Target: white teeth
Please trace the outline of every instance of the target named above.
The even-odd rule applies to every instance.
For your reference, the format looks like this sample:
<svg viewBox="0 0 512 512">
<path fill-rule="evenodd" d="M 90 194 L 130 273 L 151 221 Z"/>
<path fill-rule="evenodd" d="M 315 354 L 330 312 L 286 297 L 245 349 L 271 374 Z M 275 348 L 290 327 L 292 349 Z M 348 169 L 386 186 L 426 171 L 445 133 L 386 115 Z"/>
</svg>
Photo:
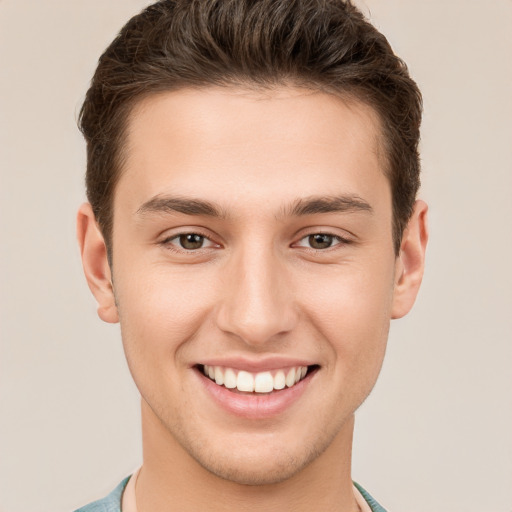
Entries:
<svg viewBox="0 0 512 512">
<path fill-rule="evenodd" d="M 215 381 L 218 385 L 222 385 L 224 382 L 224 375 L 221 368 L 219 367 L 215 367 L 214 375 L 215 377 Z"/>
<path fill-rule="evenodd" d="M 274 389 L 279 390 L 284 389 L 286 383 L 284 371 L 280 370 L 276 373 L 276 374 L 274 378 Z"/>
<path fill-rule="evenodd" d="M 274 380 L 270 372 L 263 372 L 257 374 L 254 380 L 254 390 L 257 392 L 266 393 L 271 392 L 274 388 Z"/>
<path fill-rule="evenodd" d="M 244 371 L 239 371 L 237 378 L 237 390 L 245 392 L 254 392 L 254 379 L 252 375 L 248 372 Z"/>
<path fill-rule="evenodd" d="M 227 388 L 232 389 L 236 387 L 237 383 L 237 377 L 234 371 L 233 370 L 228 368 L 225 372 L 224 375 L 224 386 Z"/>
<path fill-rule="evenodd" d="M 294 385 L 295 381 L 295 368 L 291 368 L 288 373 L 287 373 L 285 382 L 287 387 L 291 387 Z"/>
<path fill-rule="evenodd" d="M 287 387 L 292 387 L 307 375 L 307 366 L 291 367 L 287 370 L 267 371 L 255 373 L 217 366 L 203 365 L 203 373 L 218 385 L 231 389 L 237 388 L 241 392 L 271 393 L 274 390 L 281 390 Z"/>
</svg>

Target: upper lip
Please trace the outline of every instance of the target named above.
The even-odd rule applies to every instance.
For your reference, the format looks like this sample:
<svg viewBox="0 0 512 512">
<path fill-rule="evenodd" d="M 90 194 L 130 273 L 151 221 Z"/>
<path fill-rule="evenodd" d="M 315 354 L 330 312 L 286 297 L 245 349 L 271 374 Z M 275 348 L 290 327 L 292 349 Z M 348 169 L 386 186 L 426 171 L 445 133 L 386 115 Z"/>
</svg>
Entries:
<svg viewBox="0 0 512 512">
<path fill-rule="evenodd" d="M 258 372 L 274 370 L 285 368 L 301 366 L 309 366 L 318 364 L 308 359 L 280 356 L 268 356 L 255 359 L 244 357 L 217 357 L 207 358 L 198 362 L 193 366 L 202 365 L 225 367 L 252 372 Z"/>
</svg>

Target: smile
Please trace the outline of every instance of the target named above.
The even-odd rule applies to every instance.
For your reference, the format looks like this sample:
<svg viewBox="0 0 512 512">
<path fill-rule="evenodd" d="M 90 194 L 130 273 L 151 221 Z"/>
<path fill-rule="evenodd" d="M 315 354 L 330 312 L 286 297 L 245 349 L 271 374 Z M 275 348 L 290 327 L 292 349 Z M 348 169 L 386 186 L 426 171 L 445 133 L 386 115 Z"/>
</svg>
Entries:
<svg viewBox="0 0 512 512">
<path fill-rule="evenodd" d="M 292 387 L 305 378 L 310 367 L 304 366 L 299 366 L 255 373 L 226 367 L 206 365 L 202 365 L 202 370 L 205 376 L 217 384 L 235 392 L 252 393 L 270 393 Z"/>
<path fill-rule="evenodd" d="M 262 420 L 274 418 L 290 409 L 311 386 L 320 369 L 320 365 L 314 364 L 308 365 L 306 361 L 281 361 L 270 358 L 256 362 L 239 359 L 235 359 L 196 364 L 194 374 L 198 377 L 206 396 L 210 398 L 210 402 L 231 415 L 250 420 Z"/>
</svg>

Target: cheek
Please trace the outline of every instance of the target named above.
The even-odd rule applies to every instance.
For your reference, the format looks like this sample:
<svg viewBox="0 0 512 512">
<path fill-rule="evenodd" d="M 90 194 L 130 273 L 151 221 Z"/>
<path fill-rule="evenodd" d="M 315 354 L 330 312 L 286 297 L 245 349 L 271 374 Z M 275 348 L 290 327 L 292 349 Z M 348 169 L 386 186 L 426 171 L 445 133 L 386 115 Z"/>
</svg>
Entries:
<svg viewBox="0 0 512 512">
<path fill-rule="evenodd" d="M 330 276 L 316 276 L 315 287 L 310 289 L 305 308 L 316 329 L 328 343 L 331 354 L 330 360 L 334 365 L 343 366 L 346 372 L 377 374 L 382 363 L 390 324 L 392 302 L 393 282 L 392 264 L 388 265 L 381 261 L 377 263 L 374 268 L 364 265 L 335 269 Z"/>
<path fill-rule="evenodd" d="M 115 288 L 124 345 L 129 364 L 133 360 L 142 361 L 155 360 L 155 364 L 170 357 L 179 358 L 181 345 L 194 336 L 201 324 L 209 307 L 214 301 L 214 286 L 211 277 L 202 276 L 198 271 L 192 272 L 188 268 L 181 271 L 172 271 L 168 268 L 149 268 L 143 273 L 127 270 L 123 275 L 119 272 L 119 283 L 123 284 Z"/>
</svg>

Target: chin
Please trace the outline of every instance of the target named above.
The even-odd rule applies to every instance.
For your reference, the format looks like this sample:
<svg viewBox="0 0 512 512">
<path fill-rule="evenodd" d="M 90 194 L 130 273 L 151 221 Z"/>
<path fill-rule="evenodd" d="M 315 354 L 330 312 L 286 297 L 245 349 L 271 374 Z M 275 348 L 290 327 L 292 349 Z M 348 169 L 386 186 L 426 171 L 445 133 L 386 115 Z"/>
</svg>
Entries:
<svg viewBox="0 0 512 512">
<path fill-rule="evenodd" d="M 332 442 L 335 436 L 319 435 L 294 436 L 288 431 L 286 435 L 272 434 L 268 433 L 260 435 L 250 434 L 235 435 L 218 437 L 215 442 L 204 440 L 200 443 L 200 435 L 194 439 L 190 437 L 181 439 L 181 445 L 185 450 L 201 467 L 217 477 L 235 484 L 255 486 L 278 484 L 292 478 L 306 468 L 322 455 Z"/>
<path fill-rule="evenodd" d="M 214 475 L 222 479 L 236 484 L 243 485 L 256 486 L 278 484 L 291 478 L 307 466 L 316 458 L 315 454 L 308 454 L 294 455 L 281 453 L 272 455 L 260 452 L 257 456 L 251 457 L 246 454 L 239 458 L 235 456 L 223 458 L 215 457 L 208 457 L 208 461 L 195 459 L 205 469 Z"/>
</svg>

